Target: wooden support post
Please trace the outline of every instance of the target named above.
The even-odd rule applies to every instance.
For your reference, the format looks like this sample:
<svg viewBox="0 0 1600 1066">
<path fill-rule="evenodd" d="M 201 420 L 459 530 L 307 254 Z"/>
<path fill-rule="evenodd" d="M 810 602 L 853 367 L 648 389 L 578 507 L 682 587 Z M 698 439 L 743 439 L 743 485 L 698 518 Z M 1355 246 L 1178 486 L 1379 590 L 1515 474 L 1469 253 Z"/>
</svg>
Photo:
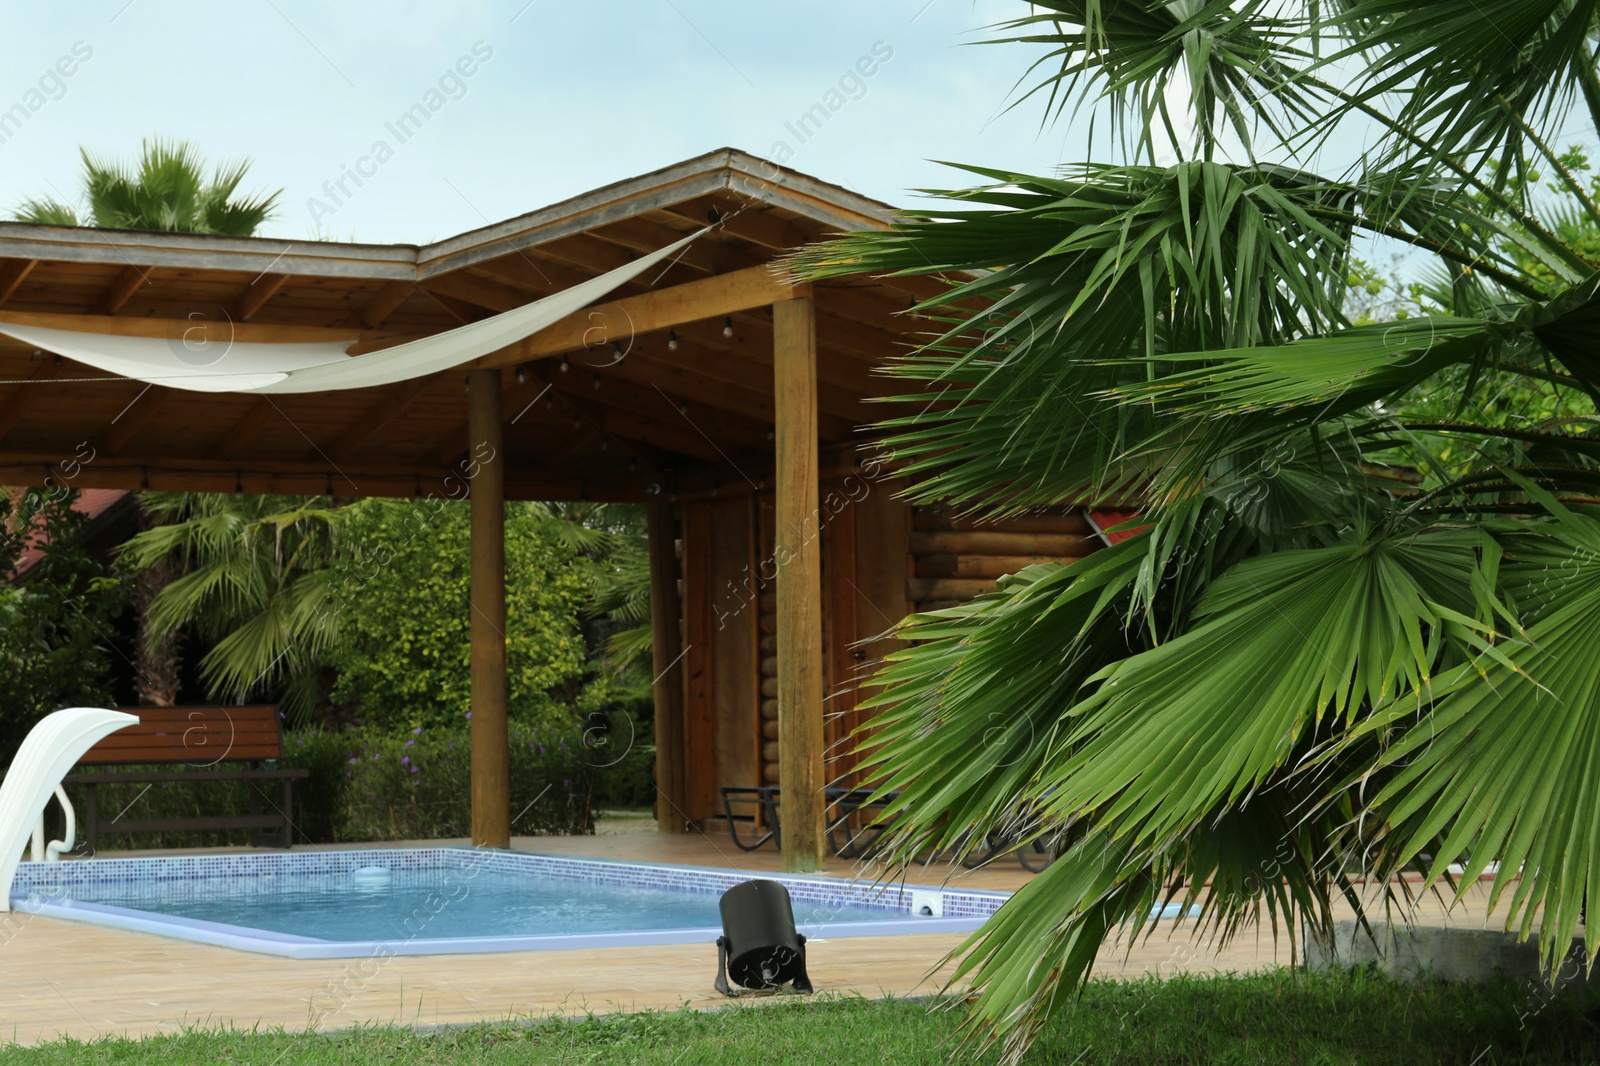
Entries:
<svg viewBox="0 0 1600 1066">
<path fill-rule="evenodd" d="M 473 845 L 505 848 L 510 846 L 509 746 L 507 720 L 507 680 L 504 527 L 504 472 L 500 371 L 472 371 L 469 378 L 468 456 L 478 468 L 470 484 L 470 567 L 471 836 Z"/>
<path fill-rule="evenodd" d="M 776 525 L 779 751 L 783 870 L 794 872 L 822 871 L 826 857 L 823 686 L 817 416 L 817 358 L 814 303 L 809 297 L 776 302 L 773 306 L 776 427 Z"/>
<path fill-rule="evenodd" d="M 686 831 L 684 738 L 684 683 L 681 626 L 683 614 L 678 588 L 679 567 L 675 550 L 676 534 L 672 504 L 664 493 L 649 497 L 646 508 L 652 633 L 653 687 L 656 752 L 656 817 L 661 833 L 681 833 Z"/>
</svg>

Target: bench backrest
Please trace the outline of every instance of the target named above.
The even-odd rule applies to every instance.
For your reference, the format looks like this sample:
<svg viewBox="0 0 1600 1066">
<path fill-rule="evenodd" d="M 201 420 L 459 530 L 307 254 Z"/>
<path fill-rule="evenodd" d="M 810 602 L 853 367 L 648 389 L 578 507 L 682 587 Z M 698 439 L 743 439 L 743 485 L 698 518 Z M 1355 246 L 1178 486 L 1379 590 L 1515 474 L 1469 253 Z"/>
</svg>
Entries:
<svg viewBox="0 0 1600 1066">
<path fill-rule="evenodd" d="M 81 765 L 182 764 L 204 766 L 227 762 L 250 762 L 280 758 L 283 754 L 278 707 L 271 705 L 240 706 L 151 708 L 137 707 L 124 709 L 140 718 L 139 723 L 117 731 L 95 744 L 80 760 Z"/>
</svg>

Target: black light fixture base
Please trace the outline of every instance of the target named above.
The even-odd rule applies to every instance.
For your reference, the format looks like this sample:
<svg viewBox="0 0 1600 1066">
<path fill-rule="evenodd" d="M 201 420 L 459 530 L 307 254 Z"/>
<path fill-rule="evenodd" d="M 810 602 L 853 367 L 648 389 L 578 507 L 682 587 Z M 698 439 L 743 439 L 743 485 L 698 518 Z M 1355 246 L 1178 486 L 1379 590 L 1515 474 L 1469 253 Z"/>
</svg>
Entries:
<svg viewBox="0 0 1600 1066">
<path fill-rule="evenodd" d="M 736 989 L 730 985 L 727 974 L 727 960 L 730 940 L 725 936 L 719 936 L 716 941 L 718 954 L 717 971 L 713 984 L 715 989 L 726 997 L 735 998 L 751 994 L 768 994 L 781 991 L 781 986 L 773 986 L 768 988 Z M 787 984 L 794 993 L 811 994 L 815 991 L 808 974 L 805 956 L 805 937 L 798 934 L 799 955 L 797 972 Z"/>
</svg>

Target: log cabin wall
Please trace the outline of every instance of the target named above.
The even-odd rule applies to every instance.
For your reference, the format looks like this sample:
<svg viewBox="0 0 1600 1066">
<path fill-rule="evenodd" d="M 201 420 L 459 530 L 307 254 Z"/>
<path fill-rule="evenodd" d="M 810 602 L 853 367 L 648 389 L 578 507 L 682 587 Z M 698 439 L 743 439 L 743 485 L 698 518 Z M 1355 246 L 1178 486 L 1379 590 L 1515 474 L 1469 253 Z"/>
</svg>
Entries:
<svg viewBox="0 0 1600 1066">
<path fill-rule="evenodd" d="M 977 520 L 955 516 L 940 508 L 914 507 L 909 542 L 914 568 L 907 585 L 907 597 L 918 611 L 927 611 L 953 606 L 995 589 L 996 578 L 1042 562 L 1068 562 L 1082 557 L 1103 546 L 1079 509 L 1073 508 L 1025 515 L 1002 520 Z"/>
<path fill-rule="evenodd" d="M 821 481 L 821 524 L 827 777 L 831 784 L 857 785 L 854 731 L 871 715 L 859 707 L 871 692 L 862 683 L 882 658 L 901 644 L 888 634 L 909 612 L 950 606 L 994 589 L 996 578 L 1037 562 L 1078 560 L 1102 545 L 1079 510 L 1065 509 L 982 523 L 935 508 L 915 507 L 895 498 L 896 483 L 834 478 Z M 697 822 L 721 815 L 720 787 L 780 784 L 778 750 L 776 572 L 773 494 L 762 492 L 682 503 L 685 666 L 684 750 L 688 818 Z"/>
<path fill-rule="evenodd" d="M 761 738 L 756 708 L 762 697 L 758 665 L 760 640 L 756 546 L 755 499 L 747 495 L 685 503 L 683 544 L 685 668 L 684 746 L 687 819 L 698 822 L 721 813 L 720 787 L 750 785 L 756 781 Z"/>
</svg>

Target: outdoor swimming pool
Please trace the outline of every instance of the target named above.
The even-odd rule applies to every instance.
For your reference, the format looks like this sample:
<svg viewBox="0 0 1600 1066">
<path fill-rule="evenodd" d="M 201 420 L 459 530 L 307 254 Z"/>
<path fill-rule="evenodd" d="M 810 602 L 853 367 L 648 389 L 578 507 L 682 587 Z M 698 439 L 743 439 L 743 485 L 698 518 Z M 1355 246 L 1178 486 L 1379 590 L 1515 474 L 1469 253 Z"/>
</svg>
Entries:
<svg viewBox="0 0 1600 1066">
<path fill-rule="evenodd" d="M 332 958 L 387 954 L 433 954 L 565 949 L 711 941 L 720 933 L 718 898 L 733 885 L 757 876 L 781 881 L 790 891 L 798 927 L 810 938 L 975 930 L 1008 897 L 998 893 L 560 857 L 460 848 L 429 848 L 116 859 L 21 864 L 12 893 L 16 910 L 294 958 Z"/>
</svg>

